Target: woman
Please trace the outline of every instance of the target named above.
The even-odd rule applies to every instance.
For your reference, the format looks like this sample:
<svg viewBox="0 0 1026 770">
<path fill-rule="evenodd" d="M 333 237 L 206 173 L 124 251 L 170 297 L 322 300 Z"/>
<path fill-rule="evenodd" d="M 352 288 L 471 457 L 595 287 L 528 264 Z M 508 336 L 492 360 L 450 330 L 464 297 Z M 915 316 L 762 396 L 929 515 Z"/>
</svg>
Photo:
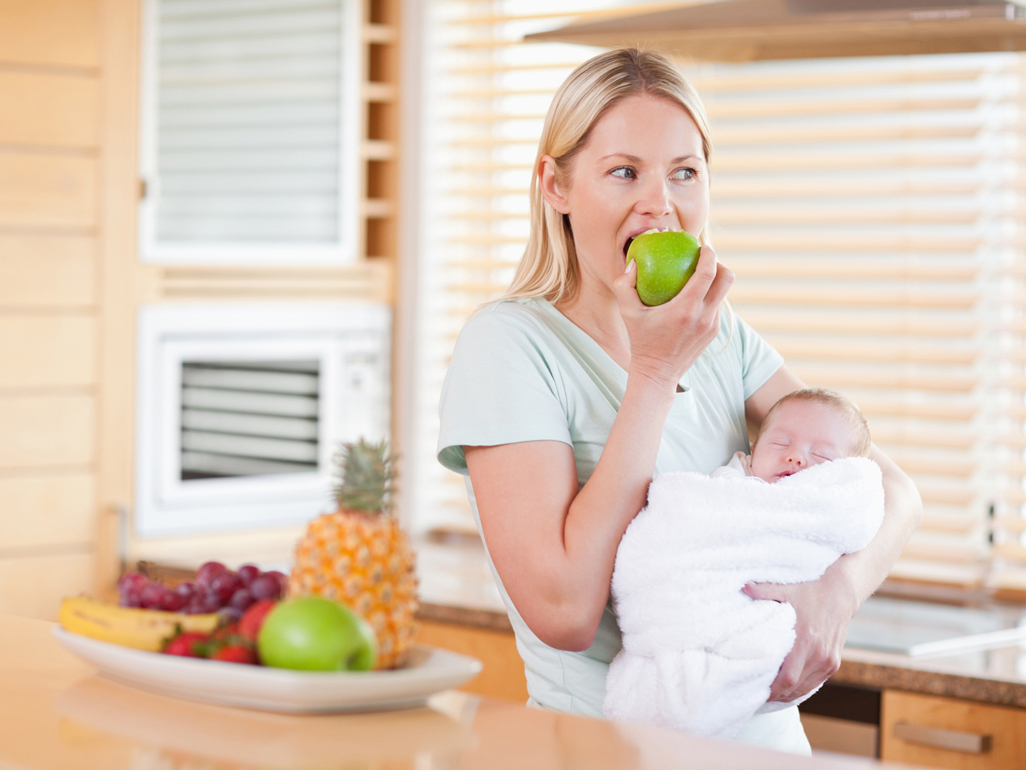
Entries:
<svg viewBox="0 0 1026 770">
<path fill-rule="evenodd" d="M 558 90 L 544 124 L 532 186 L 531 239 L 506 298 L 485 308 L 464 326 L 442 392 L 439 458 L 446 467 L 469 475 L 468 494 L 525 663 L 532 705 L 600 716 L 607 668 L 621 641 L 608 595 L 617 546 L 629 523 L 645 504 L 648 484 L 655 473 L 684 470 L 708 473 L 749 446 L 746 420 L 757 429 L 770 407 L 785 394 L 804 387 L 772 349 L 742 321 L 720 311 L 734 276 L 718 262 L 707 238 L 710 142 L 704 110 L 696 93 L 666 59 L 650 53 L 624 50 L 603 53 L 578 68 Z M 888 512 L 877 538 L 862 552 L 843 557 L 814 584 L 749 586 L 752 598 L 791 602 L 798 614 L 797 641 L 773 685 L 771 700 L 790 701 L 810 691 L 837 670 L 847 626 L 856 609 L 885 576 L 922 515 L 914 484 L 875 447 L 871 456 L 883 469 Z M 637 299 L 635 264 L 625 265 L 630 239 L 654 227 L 698 233 L 703 244 L 696 272 L 679 295 L 665 305 L 648 308 Z M 798 752 L 809 752 L 795 707 L 755 717 L 736 738 L 741 741 Z"/>
</svg>

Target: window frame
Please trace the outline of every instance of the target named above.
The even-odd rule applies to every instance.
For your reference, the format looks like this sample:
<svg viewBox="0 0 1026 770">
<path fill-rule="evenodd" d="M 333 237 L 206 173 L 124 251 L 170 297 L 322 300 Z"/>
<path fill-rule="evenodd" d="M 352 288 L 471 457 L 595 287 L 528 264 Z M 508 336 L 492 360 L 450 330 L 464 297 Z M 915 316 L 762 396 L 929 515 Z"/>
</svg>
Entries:
<svg viewBox="0 0 1026 770">
<path fill-rule="evenodd" d="M 360 260 L 360 230 L 363 223 L 360 186 L 362 179 L 361 125 L 364 112 L 362 85 L 364 80 L 362 2 L 358 0 L 338 0 L 342 15 L 342 32 L 340 74 L 339 196 L 337 212 L 338 241 L 316 244 L 282 241 L 276 242 L 170 243 L 158 241 L 156 230 L 159 202 L 160 181 L 158 165 L 159 127 L 159 0 L 143 0 L 141 11 L 141 38 L 139 96 L 139 157 L 140 195 L 138 211 L 138 256 L 143 263 L 160 265 L 329 266 L 353 264 Z"/>
</svg>

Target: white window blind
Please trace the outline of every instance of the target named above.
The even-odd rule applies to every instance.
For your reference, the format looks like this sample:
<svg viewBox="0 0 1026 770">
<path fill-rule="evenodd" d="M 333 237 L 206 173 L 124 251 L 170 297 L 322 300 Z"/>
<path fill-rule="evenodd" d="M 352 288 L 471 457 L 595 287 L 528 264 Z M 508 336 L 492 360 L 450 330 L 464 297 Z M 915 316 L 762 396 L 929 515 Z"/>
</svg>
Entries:
<svg viewBox="0 0 1026 770">
<path fill-rule="evenodd" d="M 1005 53 L 684 66 L 708 107 L 712 126 L 712 238 L 721 260 L 738 274 L 730 296 L 736 311 L 776 346 L 803 381 L 845 392 L 865 410 L 876 442 L 912 476 L 924 497 L 926 519 L 891 575 L 896 578 L 962 586 L 1026 589 L 1025 517 L 1026 321 L 1024 314 L 1020 93 L 1026 61 Z M 478 304 L 502 293 L 522 252 L 527 231 L 527 193 L 537 138 L 551 95 L 573 66 L 592 55 L 594 49 L 517 42 L 525 32 L 561 25 L 573 5 L 445 0 L 435 3 L 438 47 L 429 61 L 436 113 L 427 178 L 432 180 L 425 293 L 423 414 L 436 415 L 438 389 L 459 326 Z M 437 422 L 423 421 L 423 470 L 416 479 L 422 527 L 470 527 L 463 481 L 441 469 L 433 459 Z"/>
<path fill-rule="evenodd" d="M 142 174 L 147 187 L 139 215 L 143 259 L 162 262 L 335 263 L 354 260 L 357 241 L 357 188 L 359 177 L 360 43 L 356 0 L 148 0 L 144 55 Z"/>
</svg>

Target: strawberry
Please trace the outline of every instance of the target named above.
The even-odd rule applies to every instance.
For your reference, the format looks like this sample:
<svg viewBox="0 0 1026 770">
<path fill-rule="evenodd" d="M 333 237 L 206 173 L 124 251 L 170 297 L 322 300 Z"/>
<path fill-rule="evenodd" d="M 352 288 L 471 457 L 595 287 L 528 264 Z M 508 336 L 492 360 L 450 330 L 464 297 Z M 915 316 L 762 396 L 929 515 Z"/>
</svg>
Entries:
<svg viewBox="0 0 1026 770">
<path fill-rule="evenodd" d="M 189 657 L 205 657 L 206 648 L 210 641 L 210 635 L 197 632 L 183 632 L 174 637 L 166 643 L 163 652 L 166 654 Z"/>
<path fill-rule="evenodd" d="M 210 659 L 228 662 L 250 664 L 257 664 L 257 656 L 255 650 L 251 647 L 245 644 L 230 644 L 220 648 L 217 652 L 212 655 Z"/>
<path fill-rule="evenodd" d="M 265 618 L 278 602 L 272 599 L 265 599 L 254 603 L 247 609 L 238 623 L 237 633 L 246 639 L 252 642 L 256 641 Z"/>
</svg>

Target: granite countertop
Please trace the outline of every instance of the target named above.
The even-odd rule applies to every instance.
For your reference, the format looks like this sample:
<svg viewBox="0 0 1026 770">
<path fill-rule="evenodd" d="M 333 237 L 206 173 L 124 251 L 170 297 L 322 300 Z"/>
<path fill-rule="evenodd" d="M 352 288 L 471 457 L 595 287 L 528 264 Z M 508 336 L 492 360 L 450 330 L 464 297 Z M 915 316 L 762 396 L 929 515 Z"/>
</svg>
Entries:
<svg viewBox="0 0 1026 770">
<path fill-rule="evenodd" d="M 1026 708 L 1026 641 L 993 648 L 920 656 L 851 647 L 844 648 L 840 670 L 830 679 L 833 683 L 876 689 L 893 689 L 981 702 L 996 705 Z M 418 543 L 418 570 L 421 586 L 421 619 L 500 631 L 512 630 L 487 566 L 482 546 L 469 537 L 443 540 L 428 540 Z M 956 614 L 960 608 L 952 607 Z"/>
</svg>

